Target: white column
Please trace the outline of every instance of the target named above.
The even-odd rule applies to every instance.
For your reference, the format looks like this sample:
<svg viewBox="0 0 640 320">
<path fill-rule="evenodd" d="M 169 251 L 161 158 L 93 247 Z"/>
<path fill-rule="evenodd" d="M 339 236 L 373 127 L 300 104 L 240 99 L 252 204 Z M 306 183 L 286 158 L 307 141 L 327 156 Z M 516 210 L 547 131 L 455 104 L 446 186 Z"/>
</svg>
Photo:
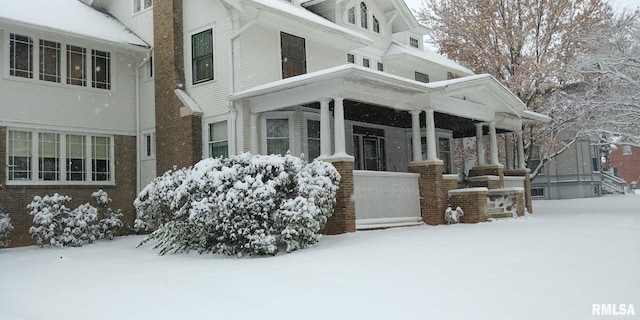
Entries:
<svg viewBox="0 0 640 320">
<path fill-rule="evenodd" d="M 497 140 L 495 123 L 496 122 L 492 121 L 489 123 L 489 127 L 490 145 L 491 165 L 498 165 L 499 163 L 498 149 L 497 144 Z"/>
<path fill-rule="evenodd" d="M 344 113 L 344 109 L 343 104 L 344 98 L 339 97 L 334 99 L 334 127 L 335 141 L 334 143 L 335 147 L 335 151 L 334 156 L 348 156 L 346 152 L 345 139 L 346 141 L 345 132 Z"/>
<path fill-rule="evenodd" d="M 323 158 L 329 157 L 331 154 L 331 145 L 330 136 L 331 138 L 330 128 L 329 99 L 324 99 L 320 101 L 320 140 L 321 144 L 320 153 L 320 157 Z"/>
<path fill-rule="evenodd" d="M 421 112 L 420 110 L 412 110 L 410 112 L 412 116 L 412 139 L 413 157 L 413 161 L 417 162 L 422 161 L 421 139 L 420 126 L 420 121 L 419 117 Z"/>
<path fill-rule="evenodd" d="M 514 164 L 514 159 L 513 138 L 513 134 L 511 133 L 506 133 L 504 134 L 505 140 L 505 148 L 506 164 L 506 168 L 511 170 L 515 169 Z"/>
<path fill-rule="evenodd" d="M 426 125 L 427 133 L 426 131 L 427 145 L 427 160 L 438 160 L 436 149 L 436 138 L 435 125 L 434 110 L 426 110 Z"/>
<path fill-rule="evenodd" d="M 259 115 L 256 113 L 251 112 L 250 117 L 250 142 L 251 144 L 250 149 L 251 153 L 255 155 L 260 153 L 259 149 L 258 130 L 258 123 Z"/>
<path fill-rule="evenodd" d="M 485 161 L 485 153 L 483 139 L 483 124 L 481 123 L 476 123 L 476 145 L 477 161 L 477 165 L 479 166 L 483 166 L 486 164 Z"/>
<path fill-rule="evenodd" d="M 516 134 L 518 151 L 518 169 L 525 169 L 526 165 L 524 149 L 523 132 L 519 130 Z"/>
</svg>

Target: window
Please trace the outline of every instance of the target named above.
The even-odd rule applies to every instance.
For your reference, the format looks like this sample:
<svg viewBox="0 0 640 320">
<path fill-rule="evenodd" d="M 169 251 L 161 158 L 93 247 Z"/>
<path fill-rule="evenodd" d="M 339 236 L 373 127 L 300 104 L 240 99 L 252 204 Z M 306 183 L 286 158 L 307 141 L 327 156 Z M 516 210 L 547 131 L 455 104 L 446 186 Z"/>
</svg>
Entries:
<svg viewBox="0 0 640 320">
<path fill-rule="evenodd" d="M 288 119 L 266 119 L 266 138 L 267 154 L 276 154 L 285 155 L 289 149 L 289 123 Z"/>
<path fill-rule="evenodd" d="M 370 60 L 367 58 L 363 58 L 363 66 L 369 68 L 370 66 Z"/>
<path fill-rule="evenodd" d="M 451 72 L 447 72 L 447 80 L 459 78 L 460 76 L 456 74 Z"/>
<path fill-rule="evenodd" d="M 92 147 L 92 177 L 93 181 L 106 181 L 110 180 L 111 176 L 111 169 L 110 165 L 111 161 L 111 154 L 110 137 L 93 136 L 91 137 Z"/>
<path fill-rule="evenodd" d="M 92 87 L 102 89 L 111 89 L 110 76 L 110 53 L 96 50 L 92 50 Z"/>
<path fill-rule="evenodd" d="M 544 192 L 544 188 L 531 188 L 531 191 L 532 197 L 543 197 L 545 195 Z"/>
<path fill-rule="evenodd" d="M 212 29 L 209 29 L 202 32 L 192 35 L 191 39 L 192 49 L 192 76 L 193 84 L 195 84 L 215 79 L 214 78 L 213 55 L 213 46 Z"/>
<path fill-rule="evenodd" d="M 377 33 L 380 33 L 380 25 L 378 20 L 374 15 L 372 19 L 373 23 L 372 28 L 373 26 L 373 31 Z"/>
<path fill-rule="evenodd" d="M 27 78 L 33 78 L 33 41 L 30 37 L 13 34 L 10 35 L 10 64 L 9 71 L 11 76 Z"/>
<path fill-rule="evenodd" d="M 306 73 L 306 56 L 305 39 L 287 33 L 281 32 L 281 49 L 282 71 L 282 79 L 299 75 Z"/>
<path fill-rule="evenodd" d="M 361 27 L 367 29 L 368 29 L 368 18 L 367 5 L 363 2 L 360 3 L 361 22 Z"/>
<path fill-rule="evenodd" d="M 410 41 L 410 46 L 417 48 L 419 48 L 419 43 L 418 39 L 411 37 L 410 36 L 409 43 Z"/>
<path fill-rule="evenodd" d="M 355 7 L 352 7 L 347 10 L 347 19 L 349 23 L 354 24 L 356 23 Z"/>
<path fill-rule="evenodd" d="M 438 137 L 438 155 L 439 159 L 443 161 L 443 173 L 453 173 L 451 150 L 451 139 L 447 137 Z"/>
<path fill-rule="evenodd" d="M 86 50 L 85 48 L 67 45 L 67 84 L 83 86 L 86 86 Z"/>
<path fill-rule="evenodd" d="M 355 63 L 355 56 L 352 54 L 347 54 L 347 62 L 350 63 Z"/>
<path fill-rule="evenodd" d="M 221 157 L 228 157 L 228 130 L 226 120 L 221 122 L 213 123 L 209 124 L 209 156 L 214 158 Z"/>
<path fill-rule="evenodd" d="M 384 71 L 384 67 L 383 63 L 379 62 L 377 64 L 377 70 L 380 71 Z"/>
<path fill-rule="evenodd" d="M 41 80 L 53 82 L 60 82 L 61 72 L 61 48 L 60 43 L 44 40 L 41 39 L 39 42 L 39 50 L 40 48 L 39 56 L 40 62 L 39 75 L 39 79 Z"/>
<path fill-rule="evenodd" d="M 153 55 L 151 55 L 147 64 L 148 66 L 148 78 L 151 79 L 153 78 L 154 74 L 154 64 Z"/>
<path fill-rule="evenodd" d="M 59 136 L 57 133 L 38 133 L 38 166 L 39 174 L 38 176 L 39 180 L 48 180 L 55 181 L 59 180 L 60 168 L 60 155 L 59 151 L 60 147 Z"/>
<path fill-rule="evenodd" d="M 531 155 L 528 168 L 532 170 L 533 171 L 540 165 L 541 161 L 540 149 L 539 146 L 531 146 L 530 149 Z M 539 173 L 542 174 L 542 171 Z"/>
<path fill-rule="evenodd" d="M 622 154 L 625 155 L 632 155 L 632 146 L 630 145 L 623 145 L 623 150 Z"/>
<path fill-rule="evenodd" d="M 83 135 L 74 135 L 70 134 L 66 136 L 66 181 L 84 181 L 87 179 L 86 170 L 86 137 Z"/>
<path fill-rule="evenodd" d="M 143 139 L 144 155 L 145 158 L 153 158 L 155 155 L 155 140 L 154 133 L 150 132 L 143 135 Z"/>
<path fill-rule="evenodd" d="M 32 158 L 32 133 L 27 131 L 20 131 L 10 130 L 8 133 L 8 180 L 31 180 L 32 176 L 31 160 Z"/>
<path fill-rule="evenodd" d="M 416 71 L 415 74 L 415 80 L 420 82 L 429 83 L 429 75 L 427 74 L 421 73 Z"/>
<path fill-rule="evenodd" d="M 308 161 L 312 161 L 320 156 L 320 148 L 321 144 L 320 135 L 320 121 L 308 119 L 307 122 L 307 145 Z"/>
<path fill-rule="evenodd" d="M 58 184 L 66 182 L 72 183 L 97 181 L 106 182 L 113 181 L 113 138 L 108 136 L 95 136 L 80 134 L 69 134 L 53 132 L 40 132 L 36 130 L 7 130 L 7 155 L 8 163 L 7 180 L 17 183 L 33 182 Z M 90 165 L 91 171 L 87 171 Z"/>
<path fill-rule="evenodd" d="M 134 13 L 136 13 L 148 8 L 152 7 L 153 3 L 153 0 L 133 0 L 134 4 Z"/>
</svg>

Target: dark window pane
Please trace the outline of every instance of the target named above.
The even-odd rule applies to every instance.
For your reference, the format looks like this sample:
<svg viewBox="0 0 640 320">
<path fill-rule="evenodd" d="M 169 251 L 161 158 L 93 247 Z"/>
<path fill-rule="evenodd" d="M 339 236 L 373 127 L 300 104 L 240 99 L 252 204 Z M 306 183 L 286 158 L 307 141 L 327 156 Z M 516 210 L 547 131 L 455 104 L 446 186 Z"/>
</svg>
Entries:
<svg viewBox="0 0 640 320">
<path fill-rule="evenodd" d="M 306 54 L 305 39 L 285 33 L 281 33 L 281 43 L 282 77 L 287 78 L 307 73 L 306 72 Z"/>
</svg>

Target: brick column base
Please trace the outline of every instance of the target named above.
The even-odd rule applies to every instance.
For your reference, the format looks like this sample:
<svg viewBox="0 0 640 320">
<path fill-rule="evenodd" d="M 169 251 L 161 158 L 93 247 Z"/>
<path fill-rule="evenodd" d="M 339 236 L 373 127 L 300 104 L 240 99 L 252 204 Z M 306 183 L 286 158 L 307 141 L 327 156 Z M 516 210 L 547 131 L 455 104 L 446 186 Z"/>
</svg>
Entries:
<svg viewBox="0 0 640 320">
<path fill-rule="evenodd" d="M 320 231 L 324 234 L 329 235 L 341 234 L 356 231 L 355 205 L 352 198 L 354 185 L 353 178 L 353 173 L 354 163 L 352 159 L 326 159 L 325 161 L 330 162 L 338 171 L 341 176 L 341 178 L 336 196 L 336 202 L 334 206 L 334 213 L 328 220 L 326 226 Z"/>
<path fill-rule="evenodd" d="M 462 223 L 473 223 L 484 222 L 488 219 L 487 208 L 487 202 L 488 188 L 469 188 L 467 189 L 449 190 L 449 199 L 452 209 L 459 207 L 463 210 L 464 214 L 459 221 Z"/>
<path fill-rule="evenodd" d="M 533 213 L 532 200 L 531 190 L 530 169 L 518 169 L 514 170 L 508 170 L 504 172 L 506 176 L 524 176 L 524 189 L 525 187 L 524 197 L 525 205 L 527 209 L 528 213 Z"/>
<path fill-rule="evenodd" d="M 504 187 L 504 166 L 500 164 L 498 165 L 494 165 L 476 166 L 471 169 L 469 173 L 469 177 L 488 176 L 495 176 L 499 177 L 499 181 L 495 188 L 500 188 Z M 485 186 L 488 187 L 490 186 Z"/>
<path fill-rule="evenodd" d="M 410 172 L 416 173 L 420 174 L 419 183 L 419 188 L 421 199 L 421 213 L 423 221 L 427 224 L 434 225 L 445 224 L 444 214 L 447 204 L 447 193 L 445 189 L 445 185 L 442 172 L 443 164 L 442 160 L 431 160 L 429 161 L 415 162 L 409 163 L 408 168 Z"/>
</svg>

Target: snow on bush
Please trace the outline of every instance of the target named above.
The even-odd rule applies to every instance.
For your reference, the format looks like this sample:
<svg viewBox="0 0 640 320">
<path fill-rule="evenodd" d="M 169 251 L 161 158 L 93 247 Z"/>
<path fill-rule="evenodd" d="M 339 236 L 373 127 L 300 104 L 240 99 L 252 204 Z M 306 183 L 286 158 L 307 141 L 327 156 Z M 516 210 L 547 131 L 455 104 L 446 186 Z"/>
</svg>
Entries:
<svg viewBox="0 0 640 320">
<path fill-rule="evenodd" d="M 205 159 L 188 169 L 169 171 L 149 184 L 139 195 L 134 203 L 138 217 L 135 225 L 141 229 L 157 227 L 142 243 L 154 240 L 161 255 L 170 252 L 185 252 L 196 250 L 201 253 L 208 252 L 230 255 L 273 255 L 282 249 L 288 252 L 309 247 L 318 241 L 320 231 L 333 211 L 333 207 L 340 177 L 336 169 L 329 163 L 318 161 L 307 163 L 293 156 L 267 156 L 243 154 L 229 158 Z"/>
<path fill-rule="evenodd" d="M 8 246 L 9 240 L 8 242 L 7 236 L 9 232 L 13 229 L 11 222 L 10 216 L 8 212 L 0 212 L 0 247 L 4 247 Z"/>
<path fill-rule="evenodd" d="M 97 202 L 102 214 L 102 219 L 98 221 L 99 213 L 97 208 L 88 203 L 83 204 L 72 210 L 67 207 L 68 202 L 71 201 L 71 197 L 56 193 L 52 196 L 35 196 L 33 200 L 27 207 L 33 217 L 34 226 L 30 228 L 29 233 L 41 247 L 46 243 L 56 247 L 73 246 L 81 246 L 87 242 L 91 243 L 98 239 L 106 237 L 112 239 L 114 230 L 122 225 L 120 219 L 122 215 L 119 210 L 114 212 L 108 205 L 111 201 L 106 192 L 100 190 L 92 194 L 92 198 Z"/>
</svg>

